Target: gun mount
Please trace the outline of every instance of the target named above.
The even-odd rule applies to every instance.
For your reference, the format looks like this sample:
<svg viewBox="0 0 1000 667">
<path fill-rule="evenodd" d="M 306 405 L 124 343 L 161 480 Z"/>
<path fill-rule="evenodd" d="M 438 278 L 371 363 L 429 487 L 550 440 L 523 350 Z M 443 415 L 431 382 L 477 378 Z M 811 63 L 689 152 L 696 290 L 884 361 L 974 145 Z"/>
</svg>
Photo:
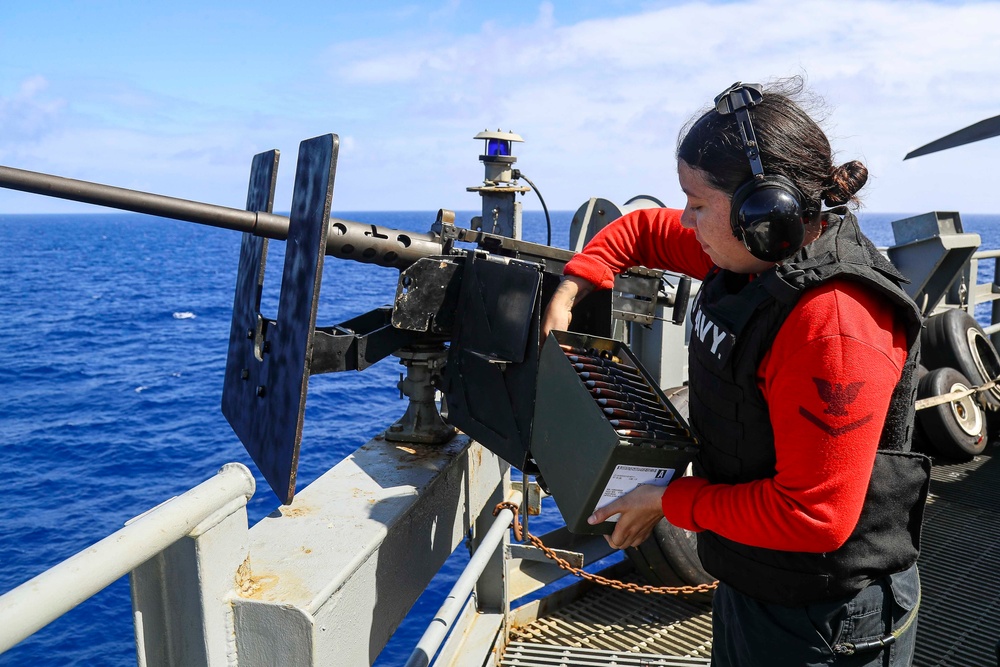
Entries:
<svg viewBox="0 0 1000 667">
<path fill-rule="evenodd" d="M 279 499 L 286 504 L 293 499 L 309 376 L 324 373 L 364 369 L 389 355 L 397 356 L 408 371 L 398 388 L 410 399 L 406 413 L 385 432 L 387 441 L 439 443 L 449 440 L 457 427 L 517 468 L 533 474 L 529 447 L 538 363 L 541 314 L 573 252 L 520 240 L 520 206 L 514 196 L 529 189 L 517 185 L 510 144 L 522 138 L 500 131 L 479 133 L 476 138 L 486 140 L 484 185 L 471 188 L 483 197 L 483 215 L 466 228 L 455 226 L 455 213 L 442 208 L 428 233 L 416 233 L 330 217 L 340 140 L 331 133 L 300 143 L 289 217 L 272 213 L 279 156 L 277 149 L 256 155 L 252 160 L 246 208 L 242 210 L 0 166 L 0 187 L 229 229 L 243 232 L 222 398 L 222 412 Z M 317 326 L 316 317 L 323 266 L 326 256 L 395 268 L 400 271 L 394 302 L 331 326 Z M 618 321 L 652 323 L 658 297 L 662 297 L 662 272 L 636 267 L 618 277 L 615 290 L 595 292 L 582 303 L 573 318 L 573 331 L 612 338 Z M 287 241 L 276 318 L 260 313 L 268 240 Z M 667 299 L 684 305 L 688 297 L 679 289 Z M 435 399 L 440 390 L 447 416 L 440 415 Z"/>
</svg>

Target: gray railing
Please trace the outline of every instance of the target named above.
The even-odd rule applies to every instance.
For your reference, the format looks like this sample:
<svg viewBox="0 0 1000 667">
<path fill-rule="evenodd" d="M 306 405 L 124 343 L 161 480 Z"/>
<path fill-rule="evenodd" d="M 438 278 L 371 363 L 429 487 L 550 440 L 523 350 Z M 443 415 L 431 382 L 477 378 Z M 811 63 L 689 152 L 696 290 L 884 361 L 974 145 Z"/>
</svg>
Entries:
<svg viewBox="0 0 1000 667">
<path fill-rule="evenodd" d="M 995 347 L 1000 348 L 1000 249 L 992 249 L 990 250 L 981 250 L 974 253 L 972 260 L 971 275 L 976 277 L 976 284 L 973 292 L 974 296 L 973 307 L 978 303 L 992 302 L 990 324 L 984 327 L 984 331 L 990 338 Z M 995 262 L 992 281 L 985 283 L 978 283 L 978 261 L 991 259 Z"/>
<path fill-rule="evenodd" d="M 167 501 L 127 523 L 125 527 L 12 590 L 0 597 L 0 654 L 64 614 L 187 535 L 215 514 L 244 507 L 255 491 L 255 480 L 245 465 L 230 462 L 222 467 L 218 474 L 181 495 Z"/>
</svg>

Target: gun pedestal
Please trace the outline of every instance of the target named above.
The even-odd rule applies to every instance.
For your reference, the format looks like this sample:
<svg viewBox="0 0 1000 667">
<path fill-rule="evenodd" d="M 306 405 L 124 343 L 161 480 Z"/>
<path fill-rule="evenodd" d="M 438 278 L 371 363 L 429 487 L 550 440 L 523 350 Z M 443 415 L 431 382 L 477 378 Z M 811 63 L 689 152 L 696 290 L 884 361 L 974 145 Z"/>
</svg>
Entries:
<svg viewBox="0 0 1000 667">
<path fill-rule="evenodd" d="M 395 442 L 411 442 L 429 444 L 441 444 L 450 440 L 455 435 L 455 428 L 446 423 L 438 410 L 435 399 L 436 395 L 436 384 L 447 357 L 447 351 L 443 344 L 437 343 L 412 345 L 401 349 L 394 353 L 406 369 L 406 376 L 397 383 L 401 393 L 409 398 L 409 404 L 404 415 L 387 429 L 384 439 Z"/>
</svg>

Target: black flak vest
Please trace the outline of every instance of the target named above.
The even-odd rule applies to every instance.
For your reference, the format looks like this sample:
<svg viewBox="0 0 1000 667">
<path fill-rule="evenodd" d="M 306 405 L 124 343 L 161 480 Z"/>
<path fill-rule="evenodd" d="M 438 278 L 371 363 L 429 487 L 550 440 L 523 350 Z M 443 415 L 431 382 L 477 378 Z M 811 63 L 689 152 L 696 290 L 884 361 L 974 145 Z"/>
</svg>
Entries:
<svg viewBox="0 0 1000 667">
<path fill-rule="evenodd" d="M 787 261 L 750 280 L 748 276 L 714 269 L 703 283 L 693 311 L 689 358 L 691 424 L 703 445 L 697 461 L 698 473 L 714 483 L 736 484 L 775 476 L 774 439 L 766 402 L 756 383 L 757 368 L 789 313 L 805 291 L 833 278 L 856 280 L 885 297 L 895 309 L 897 320 L 905 322 L 909 354 L 889 405 L 872 474 L 858 524 L 844 545 L 829 553 L 793 552 L 746 546 L 709 531 L 699 532 L 698 551 L 706 570 L 739 591 L 763 601 L 794 606 L 853 595 L 878 577 L 905 570 L 915 562 L 919 548 L 920 527 L 929 483 L 930 463 L 926 457 L 909 452 L 912 438 L 921 319 L 917 308 L 899 286 L 905 280 L 861 232 L 853 215 L 842 209 L 827 215 L 828 224 L 822 235 Z M 818 391 L 813 385 L 802 391 Z"/>
</svg>

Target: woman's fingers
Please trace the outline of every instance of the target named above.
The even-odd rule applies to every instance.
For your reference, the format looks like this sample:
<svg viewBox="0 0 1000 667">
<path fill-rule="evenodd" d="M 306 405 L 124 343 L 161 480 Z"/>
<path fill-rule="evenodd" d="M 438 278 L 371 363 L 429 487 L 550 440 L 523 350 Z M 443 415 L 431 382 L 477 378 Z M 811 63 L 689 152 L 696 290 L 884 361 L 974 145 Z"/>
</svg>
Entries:
<svg viewBox="0 0 1000 667">
<path fill-rule="evenodd" d="M 641 485 L 635 489 L 605 506 L 596 510 L 588 519 L 588 524 L 597 525 L 617 514 L 618 518 L 613 533 L 606 537 L 610 546 L 617 548 L 636 547 L 647 539 L 655 526 L 663 517 L 661 503 L 664 487 L 649 485 Z"/>
</svg>

